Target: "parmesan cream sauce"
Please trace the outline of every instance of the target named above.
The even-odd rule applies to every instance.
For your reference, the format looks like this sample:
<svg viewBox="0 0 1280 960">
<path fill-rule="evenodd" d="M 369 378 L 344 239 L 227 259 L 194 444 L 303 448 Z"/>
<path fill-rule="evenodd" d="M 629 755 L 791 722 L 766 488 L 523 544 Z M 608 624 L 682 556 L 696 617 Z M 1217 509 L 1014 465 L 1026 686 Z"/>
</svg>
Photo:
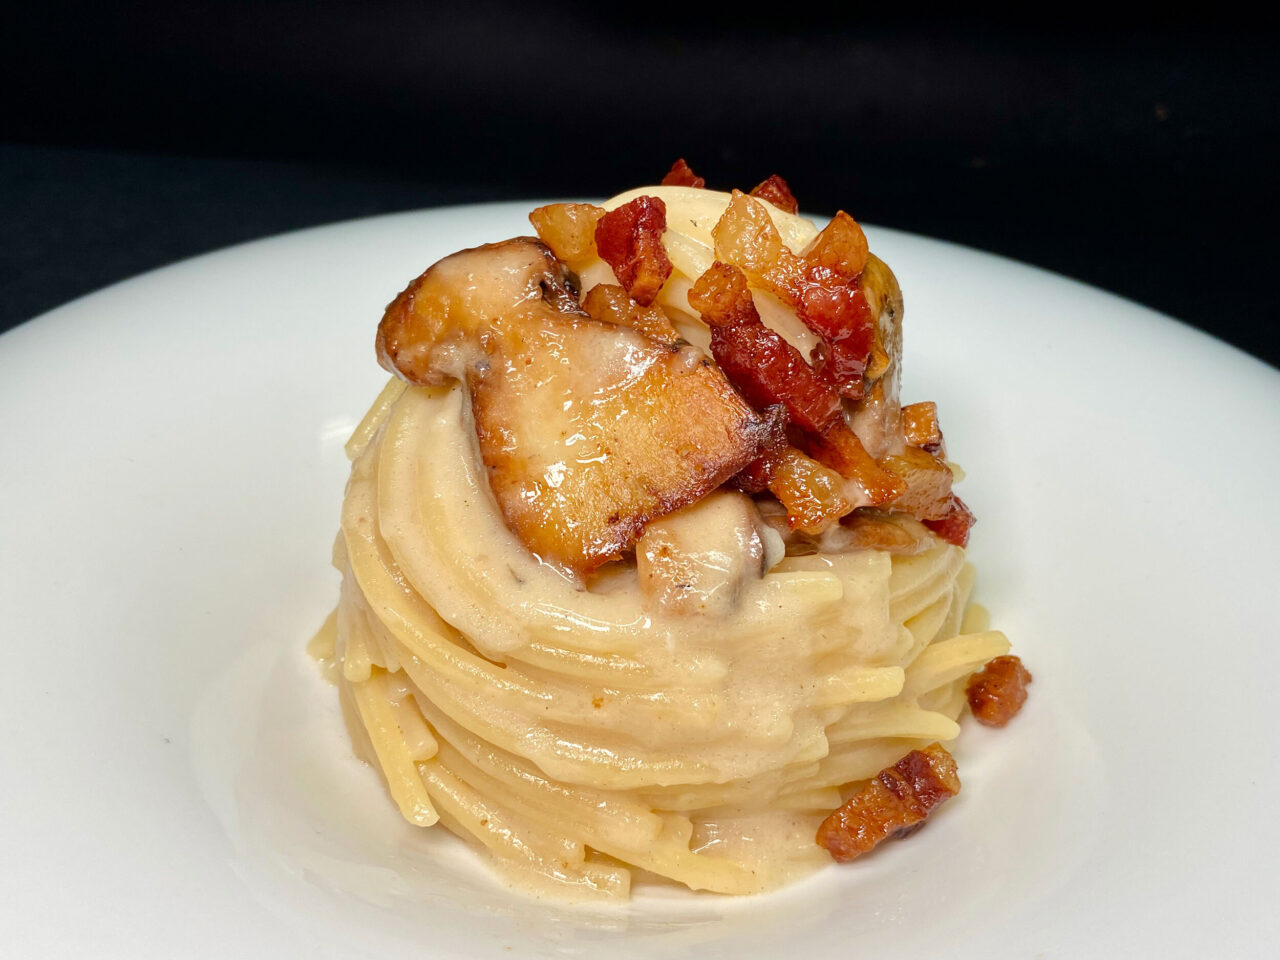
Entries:
<svg viewBox="0 0 1280 960">
<path fill-rule="evenodd" d="M 483 655 L 499 662 L 531 645 L 588 656 L 623 657 L 642 665 L 645 680 L 670 701 L 676 742 L 666 745 L 678 756 L 685 735 L 724 741 L 691 749 L 700 759 L 691 780 L 686 769 L 677 781 L 719 783 L 757 776 L 790 764 L 815 762 L 828 752 L 824 729 L 852 702 L 889 699 L 902 691 L 901 638 L 889 610 L 890 557 L 873 551 L 787 558 L 765 531 L 764 559 L 731 590 L 736 602 L 727 610 L 718 595 L 705 612 L 671 611 L 644 594 L 633 561 L 615 563 L 591 583 L 576 582 L 530 552 L 506 525 L 490 489 L 480 455 L 466 389 L 458 384 L 444 388 L 409 387 L 391 406 L 380 433 L 354 467 L 353 484 L 363 477 L 377 486 L 375 515 L 343 517 L 348 539 L 365 523 L 376 524 L 403 579 Z M 662 197 L 668 204 L 668 231 L 664 238 L 676 269 L 663 296 L 683 299 L 689 284 L 713 259 L 710 230 L 730 200 L 727 193 L 656 186 L 637 191 Z M 725 515 L 713 495 L 682 511 L 692 540 L 711 553 L 738 549 L 753 538 L 746 530 L 717 528 L 713 518 Z M 788 246 L 801 250 L 818 232 L 808 220 L 769 208 Z M 703 716 L 683 730 L 679 704 L 714 689 L 715 716 Z M 701 326 L 684 304 L 666 304 Z M 605 203 L 615 207 L 637 193 L 632 190 Z M 604 274 L 583 283 L 613 282 L 606 266 Z M 583 716 L 589 727 L 605 718 Z"/>
</svg>

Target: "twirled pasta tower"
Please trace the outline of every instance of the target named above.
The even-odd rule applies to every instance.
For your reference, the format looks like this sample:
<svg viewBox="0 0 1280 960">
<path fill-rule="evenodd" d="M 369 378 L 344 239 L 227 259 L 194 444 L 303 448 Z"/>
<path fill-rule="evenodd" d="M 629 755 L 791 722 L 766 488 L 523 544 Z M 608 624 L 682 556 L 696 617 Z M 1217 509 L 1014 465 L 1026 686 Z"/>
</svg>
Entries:
<svg viewBox="0 0 1280 960">
<path fill-rule="evenodd" d="M 902 299 L 889 269 L 869 255 L 847 216 L 822 232 L 791 212 L 772 177 L 758 199 L 669 184 L 621 195 L 600 207 L 562 204 L 533 213 L 542 241 L 520 239 L 460 253 L 431 268 L 390 306 L 379 333 L 380 357 L 396 372 L 347 445 L 353 462 L 333 561 L 343 575 L 339 605 L 311 649 L 331 666 L 359 753 L 380 770 L 402 815 L 421 827 L 439 823 L 482 848 L 519 883 L 571 896 L 627 896 L 634 868 L 702 890 L 740 894 L 772 888 L 831 859 L 814 838 L 819 825 L 875 775 L 919 747 L 957 737 L 969 676 L 1010 646 L 968 602 L 973 575 L 963 556 L 971 516 L 954 496 L 931 405 L 897 406 Z M 863 304 L 868 327 L 840 339 L 826 310 L 851 329 Z"/>
</svg>

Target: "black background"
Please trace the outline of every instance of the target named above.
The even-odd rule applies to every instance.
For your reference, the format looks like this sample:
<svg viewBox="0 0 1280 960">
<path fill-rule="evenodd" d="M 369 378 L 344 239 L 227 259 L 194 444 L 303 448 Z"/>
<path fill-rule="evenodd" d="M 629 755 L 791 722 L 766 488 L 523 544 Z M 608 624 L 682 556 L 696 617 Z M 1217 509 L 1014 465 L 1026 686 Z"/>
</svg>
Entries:
<svg viewBox="0 0 1280 960">
<path fill-rule="evenodd" d="M 749 187 L 774 171 L 785 175 L 806 210 L 824 214 L 845 207 L 859 219 L 954 240 L 1052 269 L 1154 306 L 1280 365 L 1280 298 L 1277 294 L 1278 48 L 1272 27 L 1214 8 L 1193 19 L 1124 17 L 1114 9 L 1064 8 L 1057 20 L 1004 19 L 964 12 L 891 12 L 859 5 L 752 8 L 477 2 L 462 6 L 407 2 L 152 2 L 121 5 L 39 4 L 0 35 L 0 330 L 114 280 L 184 256 L 291 228 L 380 212 L 486 199 L 605 195 L 659 178 L 676 156 L 685 155 L 712 187 Z"/>
</svg>

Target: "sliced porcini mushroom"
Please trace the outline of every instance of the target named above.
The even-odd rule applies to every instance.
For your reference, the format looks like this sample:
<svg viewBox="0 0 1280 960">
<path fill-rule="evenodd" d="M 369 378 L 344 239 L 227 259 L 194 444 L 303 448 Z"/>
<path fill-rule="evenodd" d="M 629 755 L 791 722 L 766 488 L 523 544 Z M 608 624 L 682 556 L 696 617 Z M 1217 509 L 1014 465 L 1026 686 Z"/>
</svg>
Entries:
<svg viewBox="0 0 1280 960">
<path fill-rule="evenodd" d="M 648 523 L 702 498 L 756 457 L 765 425 L 712 363 L 690 346 L 654 340 L 633 327 L 590 318 L 580 305 L 567 271 L 544 244 L 530 237 L 458 252 L 427 269 L 388 308 L 377 333 L 379 362 L 411 383 L 430 386 L 463 379 L 470 392 L 478 442 L 493 493 L 508 524 L 533 553 L 571 574 L 584 574 L 624 553 Z"/>
<path fill-rule="evenodd" d="M 903 444 L 902 435 L 900 393 L 903 305 L 902 291 L 894 274 L 879 258 L 869 255 L 861 277 L 862 290 L 876 320 L 875 342 L 865 375 L 863 397 L 850 404 L 849 422 L 868 452 L 876 458 L 899 452 Z"/>
<path fill-rule="evenodd" d="M 636 544 L 636 563 L 640 589 L 649 607 L 679 614 L 709 614 L 721 617 L 734 611 L 745 586 L 763 576 L 769 563 L 782 553 L 779 535 L 765 524 L 752 500 L 743 494 L 722 489 L 649 525 Z"/>
</svg>

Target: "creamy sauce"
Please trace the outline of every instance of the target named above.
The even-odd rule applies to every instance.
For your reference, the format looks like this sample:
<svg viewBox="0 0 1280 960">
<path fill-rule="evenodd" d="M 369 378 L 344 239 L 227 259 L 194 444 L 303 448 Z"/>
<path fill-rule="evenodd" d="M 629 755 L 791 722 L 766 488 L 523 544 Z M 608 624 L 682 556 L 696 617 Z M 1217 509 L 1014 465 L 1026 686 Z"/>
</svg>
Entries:
<svg viewBox="0 0 1280 960">
<path fill-rule="evenodd" d="M 826 861 L 812 839 L 819 814 L 840 803 L 839 785 L 866 778 L 901 756 L 918 737 L 953 737 L 956 678 L 1008 644 L 994 633 L 942 648 L 920 668 L 911 662 L 925 646 L 957 633 L 969 590 L 960 549 L 938 543 L 916 556 L 893 557 L 880 550 L 815 549 L 806 556 L 786 556 L 780 536 L 747 496 L 722 490 L 649 524 L 635 555 L 582 580 L 540 561 L 506 525 L 480 455 L 470 393 L 460 382 L 386 394 L 362 427 L 343 513 L 344 592 L 338 619 L 344 690 L 376 691 L 398 730 L 377 759 L 399 750 L 400 771 L 416 769 L 442 823 L 551 882 L 626 894 L 616 866 L 583 853 L 588 848 L 701 888 L 739 893 L 774 887 Z M 668 202 L 667 248 L 677 271 L 662 293 L 679 329 L 696 348 L 706 331 L 687 305 L 688 284 L 712 262 L 711 231 L 730 195 L 659 186 L 621 195 L 605 205 L 615 207 L 640 191 Z M 561 407 L 592 403 L 591 377 L 614 380 L 644 373 L 623 355 L 618 370 L 582 371 L 570 396 L 545 390 L 548 422 Z M 812 335 L 774 298 L 757 293 L 763 319 L 803 350 L 812 346 Z M 817 232 L 809 221 L 770 208 L 770 215 L 793 251 L 805 247 Z M 584 290 L 614 278 L 599 262 L 580 272 Z M 566 435 L 563 460 L 597 456 L 573 435 Z M 547 464 L 542 480 L 556 487 L 555 464 Z"/>
</svg>

